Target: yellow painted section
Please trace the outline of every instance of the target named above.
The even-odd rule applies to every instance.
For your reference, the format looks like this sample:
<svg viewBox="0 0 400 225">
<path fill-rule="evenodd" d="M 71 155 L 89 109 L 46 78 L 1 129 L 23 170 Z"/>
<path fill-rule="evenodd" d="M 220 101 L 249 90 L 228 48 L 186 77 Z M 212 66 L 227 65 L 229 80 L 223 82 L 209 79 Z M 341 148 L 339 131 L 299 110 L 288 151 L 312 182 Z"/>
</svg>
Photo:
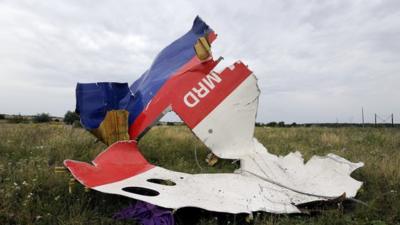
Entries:
<svg viewBox="0 0 400 225">
<path fill-rule="evenodd" d="M 205 37 L 200 37 L 194 46 L 195 51 L 198 58 L 203 61 L 204 60 L 208 59 L 211 55 L 211 47 L 208 41 Z"/>
<path fill-rule="evenodd" d="M 111 145 L 115 142 L 125 140 L 129 140 L 128 125 L 128 117 L 129 113 L 125 110 L 113 110 L 107 112 L 105 118 L 97 129 L 91 130 L 91 133 L 97 137 L 100 140 L 107 145 Z"/>
</svg>

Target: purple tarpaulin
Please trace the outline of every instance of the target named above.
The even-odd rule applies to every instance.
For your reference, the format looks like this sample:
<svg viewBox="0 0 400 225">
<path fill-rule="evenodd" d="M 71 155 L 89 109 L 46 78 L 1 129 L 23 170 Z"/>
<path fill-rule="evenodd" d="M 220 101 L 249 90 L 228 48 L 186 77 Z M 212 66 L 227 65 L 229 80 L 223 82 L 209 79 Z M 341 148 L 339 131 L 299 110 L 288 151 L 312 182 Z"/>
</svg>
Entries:
<svg viewBox="0 0 400 225">
<path fill-rule="evenodd" d="M 174 225 L 174 218 L 171 210 L 159 207 L 146 202 L 140 201 L 136 201 L 138 202 L 132 204 L 128 207 L 123 209 L 119 212 L 114 214 L 113 218 L 118 220 L 127 219 L 134 219 L 138 222 L 143 225 Z"/>
</svg>

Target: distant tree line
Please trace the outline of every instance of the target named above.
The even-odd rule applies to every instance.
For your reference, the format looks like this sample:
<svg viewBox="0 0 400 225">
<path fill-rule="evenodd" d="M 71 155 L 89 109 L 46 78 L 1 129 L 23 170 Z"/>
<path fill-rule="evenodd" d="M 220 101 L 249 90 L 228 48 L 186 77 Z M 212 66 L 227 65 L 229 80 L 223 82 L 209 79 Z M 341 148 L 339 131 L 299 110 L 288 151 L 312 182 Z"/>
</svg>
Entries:
<svg viewBox="0 0 400 225">
<path fill-rule="evenodd" d="M 43 123 L 50 122 L 51 120 L 51 118 L 49 114 L 47 113 L 42 113 L 35 115 L 33 118 L 33 122 L 36 123 Z"/>
<path fill-rule="evenodd" d="M 281 128 L 290 127 L 351 127 L 395 127 L 400 128 L 400 124 L 382 123 L 377 124 L 371 123 L 362 124 L 358 123 L 309 123 L 299 124 L 294 122 L 286 125 L 284 121 L 277 122 L 273 121 L 268 123 L 256 122 L 255 125 L 257 127 L 283 127 Z M 11 123 L 27 123 L 31 122 L 36 123 L 44 123 L 53 121 L 56 122 L 61 122 L 57 117 L 52 117 L 47 113 L 40 113 L 33 116 L 22 116 L 21 114 L 15 115 L 10 115 L 0 114 L 0 120 L 6 120 Z M 62 120 L 65 124 L 72 125 L 75 127 L 81 127 L 79 114 L 73 111 L 67 111 Z M 182 122 L 167 122 L 159 121 L 156 125 L 179 126 L 185 125 Z"/>
<path fill-rule="evenodd" d="M 274 122 L 264 123 L 256 122 L 256 127 L 330 127 L 334 128 L 343 127 L 400 127 L 400 124 L 383 123 L 378 124 L 370 123 L 363 124 L 357 123 L 307 123 L 299 124 L 294 122 L 290 124 L 286 124 L 282 121 L 278 122 Z"/>
<path fill-rule="evenodd" d="M 6 119 L 11 123 L 26 123 L 30 122 L 39 123 L 44 123 L 52 121 L 52 120 L 51 116 L 47 113 L 40 113 L 33 116 L 22 116 L 21 114 L 15 115 L 10 116 L 9 118 L 3 117 L 0 118 Z"/>
<path fill-rule="evenodd" d="M 71 111 L 67 111 L 67 112 L 64 117 L 63 121 L 64 123 L 69 124 L 71 125 L 80 121 L 80 119 L 79 115 L 75 112 Z"/>
<path fill-rule="evenodd" d="M 12 115 L 0 114 L 0 120 L 5 120 L 10 123 L 31 123 L 29 122 L 38 123 L 59 122 L 63 122 L 67 124 L 72 124 L 79 123 L 80 118 L 78 114 L 74 112 L 70 111 L 66 111 L 68 112 L 64 115 L 64 118 L 54 117 L 53 117 L 48 113 L 39 113 L 33 116 L 24 116 L 20 114 L 16 115 Z"/>
<path fill-rule="evenodd" d="M 11 116 L 8 120 L 8 122 L 13 123 L 26 123 L 30 121 L 24 117 L 23 116 L 19 114 L 20 115 L 15 115 Z"/>
<path fill-rule="evenodd" d="M 273 121 L 268 123 L 256 122 L 255 125 L 257 127 L 275 127 L 280 128 L 301 127 L 330 127 L 334 128 L 341 127 L 363 127 L 363 125 L 359 123 L 306 123 L 300 124 L 295 122 L 286 124 L 283 120 L 278 122 Z M 369 124 L 364 124 L 364 127 L 395 127 L 400 128 L 400 124 L 395 124 L 393 125 L 389 123 L 384 123 L 378 124 L 376 125 L 372 123 L 367 123 Z M 175 122 L 167 121 L 169 122 L 160 121 L 155 125 L 160 126 L 181 126 L 185 124 L 182 122 Z"/>
<path fill-rule="evenodd" d="M 272 121 L 274 122 L 264 123 L 256 122 L 255 126 L 256 125 L 258 127 L 295 127 L 298 125 L 295 123 L 289 124 L 285 124 L 285 122 L 283 121 L 276 122 Z"/>
</svg>

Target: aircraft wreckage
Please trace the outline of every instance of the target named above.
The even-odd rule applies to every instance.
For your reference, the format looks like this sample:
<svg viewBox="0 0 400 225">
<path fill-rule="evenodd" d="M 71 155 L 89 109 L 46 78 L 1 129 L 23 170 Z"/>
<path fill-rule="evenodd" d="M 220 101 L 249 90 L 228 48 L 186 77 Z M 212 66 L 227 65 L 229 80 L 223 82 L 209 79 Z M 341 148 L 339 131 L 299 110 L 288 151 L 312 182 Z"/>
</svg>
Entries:
<svg viewBox="0 0 400 225">
<path fill-rule="evenodd" d="M 363 163 L 353 163 L 334 154 L 329 154 L 323 157 L 314 156 L 305 165 L 299 152 L 291 153 L 285 156 L 277 156 L 272 154 L 253 137 L 260 90 L 257 85 L 257 78 L 246 64 L 239 61 L 219 72 L 213 70 L 220 60 L 214 60 L 211 51 L 211 44 L 216 38 L 216 33 L 197 16 L 190 31 L 189 31 L 160 52 L 148 70 L 129 87 L 127 83 L 78 83 L 76 90 L 77 102 L 76 110 L 80 115 L 83 126 L 110 147 L 97 156 L 91 164 L 72 160 L 65 160 L 64 164 L 78 181 L 87 187 L 101 192 L 120 195 L 167 208 L 197 207 L 212 211 L 234 213 L 250 213 L 256 211 L 262 211 L 274 213 L 300 213 L 297 205 L 315 201 L 323 201 L 345 196 L 352 199 L 363 183 L 354 179 L 350 175 L 355 169 L 362 167 Z M 219 158 L 240 160 L 240 168 L 233 173 L 201 174 L 191 174 L 173 171 L 151 164 L 144 158 L 139 149 L 137 143 L 147 130 L 169 111 L 174 111 L 199 139 Z"/>
</svg>

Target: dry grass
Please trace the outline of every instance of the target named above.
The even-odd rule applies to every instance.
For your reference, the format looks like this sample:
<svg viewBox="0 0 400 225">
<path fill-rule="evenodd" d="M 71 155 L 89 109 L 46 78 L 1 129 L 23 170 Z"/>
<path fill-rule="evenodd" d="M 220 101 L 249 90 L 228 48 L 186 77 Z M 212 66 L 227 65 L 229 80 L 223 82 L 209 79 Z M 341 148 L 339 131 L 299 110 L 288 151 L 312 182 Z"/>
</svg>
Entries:
<svg viewBox="0 0 400 225">
<path fill-rule="evenodd" d="M 85 161 L 89 161 L 107 147 L 97 141 L 86 131 L 59 124 L 8 124 L 0 123 L 0 224 L 132 224 L 132 221 L 115 222 L 111 217 L 113 213 L 127 205 L 131 200 L 121 197 L 94 192 L 87 193 L 79 184 L 75 185 L 72 195 L 68 193 L 69 174 L 60 175 L 54 173 L 54 166 L 61 165 L 63 160 L 68 158 Z M 261 224 L 395 224 L 400 224 L 400 129 L 386 128 L 256 128 L 255 135 L 272 153 L 283 155 L 297 150 L 303 153 L 306 159 L 316 154 L 323 155 L 332 152 L 353 161 L 363 161 L 366 165 L 354 173 L 352 177 L 365 182 L 357 197 L 368 203 L 369 207 L 358 205 L 346 208 L 345 212 L 338 210 L 330 210 L 314 216 L 298 215 L 273 215 L 265 213 L 256 214 L 254 224 Z M 225 172 L 234 170 L 236 166 L 224 159 L 214 167 L 208 167 L 204 161 L 208 149 L 184 126 L 167 127 L 153 127 L 140 142 L 140 148 L 150 162 L 170 169 L 192 173 L 207 172 Z M 201 216 L 200 224 L 218 224 L 217 215 L 198 211 Z M 202 170 L 195 164 L 194 153 L 196 147 Z M 226 221 L 234 222 L 232 215 L 226 215 Z"/>
</svg>

